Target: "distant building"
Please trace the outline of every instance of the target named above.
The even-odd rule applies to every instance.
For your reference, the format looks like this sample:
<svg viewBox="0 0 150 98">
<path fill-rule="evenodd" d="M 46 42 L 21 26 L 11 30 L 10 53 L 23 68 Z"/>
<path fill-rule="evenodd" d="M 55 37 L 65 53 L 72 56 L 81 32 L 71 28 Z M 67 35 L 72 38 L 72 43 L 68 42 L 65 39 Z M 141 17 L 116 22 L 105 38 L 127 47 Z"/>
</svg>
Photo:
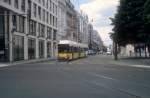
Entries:
<svg viewBox="0 0 150 98">
<path fill-rule="evenodd" d="M 103 50 L 103 46 L 104 46 L 101 38 L 98 32 L 99 31 L 97 31 L 93 29 L 93 25 L 91 24 L 90 24 L 88 26 L 88 41 L 89 49 L 91 50 L 98 51 Z"/>
<path fill-rule="evenodd" d="M 88 16 L 82 12 L 80 12 L 79 14 L 78 12 L 79 24 L 79 42 L 81 43 L 88 44 Z"/>
<path fill-rule="evenodd" d="M 93 35 L 93 29 L 94 31 L 93 26 L 94 25 L 90 24 L 88 26 L 88 41 L 89 49 L 92 49 L 92 45 Z"/>
<path fill-rule="evenodd" d="M 67 32 L 67 11 L 66 4 L 66 0 L 58 0 L 58 40 L 64 40 L 68 39 L 66 38 Z"/>
<path fill-rule="evenodd" d="M 123 56 L 128 56 L 128 57 L 132 56 L 132 58 L 135 54 L 135 50 L 133 45 L 129 44 L 124 47 L 120 47 L 120 55 Z"/>
<path fill-rule="evenodd" d="M 27 60 L 36 59 L 40 59 L 56 57 L 57 53 L 57 35 L 58 29 L 57 25 L 58 17 L 58 1 L 56 0 L 0 0 L 0 51 L 0 60 L 3 61 L 10 61 L 8 62 L 14 61 Z"/>
<path fill-rule="evenodd" d="M 66 38 L 67 40 L 76 41 L 77 41 L 78 34 L 77 36 L 78 32 L 77 34 L 77 26 L 76 21 L 77 17 L 76 14 L 77 16 L 76 11 L 74 7 L 74 6 L 70 0 L 66 0 L 66 11 L 67 9 L 66 17 L 67 21 L 66 19 L 67 23 L 66 21 L 67 25 L 66 32 L 67 30 Z"/>
</svg>

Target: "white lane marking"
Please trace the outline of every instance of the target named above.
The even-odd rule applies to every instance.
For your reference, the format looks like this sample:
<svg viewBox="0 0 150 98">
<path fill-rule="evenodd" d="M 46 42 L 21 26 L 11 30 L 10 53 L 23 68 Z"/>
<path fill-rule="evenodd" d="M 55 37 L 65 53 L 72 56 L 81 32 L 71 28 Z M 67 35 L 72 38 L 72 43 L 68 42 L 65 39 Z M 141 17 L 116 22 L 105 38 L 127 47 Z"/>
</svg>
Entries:
<svg viewBox="0 0 150 98">
<path fill-rule="evenodd" d="M 111 80 L 116 80 L 116 79 L 102 75 L 97 74 L 93 74 L 94 76 L 106 79 Z"/>
<path fill-rule="evenodd" d="M 0 64 L 0 67 L 5 67 L 10 65 L 4 64 Z"/>
<path fill-rule="evenodd" d="M 96 77 L 105 79 L 109 80 L 118 81 L 118 80 L 110 77 L 98 74 L 94 73 L 88 73 Z"/>
<path fill-rule="evenodd" d="M 146 65 L 128 65 L 128 66 L 140 68 L 146 68 L 150 69 L 150 66 Z"/>
<path fill-rule="evenodd" d="M 121 80 L 114 78 L 102 75 L 94 73 L 91 73 L 92 75 L 98 78 L 101 78 L 112 81 L 113 82 L 121 83 L 125 82 L 126 85 L 127 83 L 131 85 L 143 86 L 149 88 L 150 88 L 150 85 L 141 83 L 139 83 L 131 81 Z"/>
</svg>

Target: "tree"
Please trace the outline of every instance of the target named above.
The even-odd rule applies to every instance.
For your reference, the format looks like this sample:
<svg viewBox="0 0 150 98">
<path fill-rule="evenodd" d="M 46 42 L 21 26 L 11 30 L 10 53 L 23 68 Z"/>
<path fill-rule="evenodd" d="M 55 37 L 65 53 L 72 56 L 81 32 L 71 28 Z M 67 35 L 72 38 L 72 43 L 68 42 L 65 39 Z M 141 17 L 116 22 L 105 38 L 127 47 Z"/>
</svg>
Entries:
<svg viewBox="0 0 150 98">
<path fill-rule="evenodd" d="M 145 32 L 145 36 L 146 36 L 145 42 L 148 48 L 149 54 L 149 58 L 150 56 L 150 33 L 149 35 L 150 31 L 150 0 L 147 0 L 144 6 L 143 17 L 143 18 L 145 22 L 145 27 L 144 25 L 145 29 L 144 28 Z"/>
<path fill-rule="evenodd" d="M 143 17 L 144 3 L 145 5 L 146 0 L 120 0 L 120 7 L 119 5 L 118 10 L 117 14 L 116 14 L 114 19 L 112 19 L 112 25 L 114 25 L 114 29 L 113 29 L 115 33 L 114 34 L 114 35 L 116 39 L 117 44 L 120 46 L 124 46 L 128 44 L 139 44 L 144 43 L 147 41 L 144 39 L 148 39 L 144 31 L 145 31 L 144 29 L 144 25 L 145 23 Z"/>
<path fill-rule="evenodd" d="M 114 59 L 117 60 L 118 60 L 118 46 L 116 38 L 115 33 L 109 33 L 110 35 L 110 37 L 113 41 L 113 51 Z"/>
<path fill-rule="evenodd" d="M 141 36 L 143 32 L 144 24 L 143 17 L 142 19 L 143 13 L 142 14 L 143 10 L 143 5 L 144 5 L 146 0 L 121 0 L 120 3 L 120 5 L 118 9 L 118 12 L 115 17 L 115 27 L 114 29 L 117 36 L 118 42 L 121 45 L 132 44 L 137 43 L 141 43 L 143 38 Z"/>
</svg>

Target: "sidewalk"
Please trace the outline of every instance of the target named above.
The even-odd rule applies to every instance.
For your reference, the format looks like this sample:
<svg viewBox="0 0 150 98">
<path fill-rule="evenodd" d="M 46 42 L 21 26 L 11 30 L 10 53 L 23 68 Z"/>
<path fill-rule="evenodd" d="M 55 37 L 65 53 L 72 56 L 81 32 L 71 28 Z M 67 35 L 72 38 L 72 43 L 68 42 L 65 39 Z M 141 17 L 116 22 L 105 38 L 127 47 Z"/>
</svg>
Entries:
<svg viewBox="0 0 150 98">
<path fill-rule="evenodd" d="M 40 59 L 30 60 L 26 60 L 13 62 L 8 62 L 4 63 L 6 62 L 2 63 L 0 61 L 0 68 L 3 67 L 11 66 L 24 64 L 35 63 L 47 61 L 49 61 L 53 64 L 56 63 L 56 59 L 54 59 L 50 58 L 52 59 Z"/>
<path fill-rule="evenodd" d="M 123 59 L 119 59 L 121 60 L 119 61 L 128 62 L 131 64 L 136 64 L 145 65 L 149 65 L 150 67 L 150 59 L 146 58 L 148 59 L 144 58 L 146 59 L 142 58 L 121 58 Z"/>
<path fill-rule="evenodd" d="M 122 65 L 134 67 L 145 68 L 150 68 L 150 59 L 146 59 L 136 58 L 122 58 L 117 61 L 112 61 L 112 63 L 118 65 Z"/>
</svg>

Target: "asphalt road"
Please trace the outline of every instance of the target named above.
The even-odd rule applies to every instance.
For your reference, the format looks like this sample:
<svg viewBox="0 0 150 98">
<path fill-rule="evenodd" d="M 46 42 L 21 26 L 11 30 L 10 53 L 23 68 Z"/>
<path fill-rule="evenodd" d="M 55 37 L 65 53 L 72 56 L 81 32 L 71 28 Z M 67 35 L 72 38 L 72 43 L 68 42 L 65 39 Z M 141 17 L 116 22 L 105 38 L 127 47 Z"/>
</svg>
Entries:
<svg viewBox="0 0 150 98">
<path fill-rule="evenodd" d="M 58 63 L 57 64 L 49 62 L 34 63 L 30 64 L 25 64 L 0 68 L 0 98 L 150 98 L 150 69 L 146 68 L 140 68 L 127 66 L 117 65 L 111 63 L 112 61 L 111 57 L 107 56 L 92 56 L 85 59 L 82 59 L 68 63 L 64 62 Z"/>
</svg>

